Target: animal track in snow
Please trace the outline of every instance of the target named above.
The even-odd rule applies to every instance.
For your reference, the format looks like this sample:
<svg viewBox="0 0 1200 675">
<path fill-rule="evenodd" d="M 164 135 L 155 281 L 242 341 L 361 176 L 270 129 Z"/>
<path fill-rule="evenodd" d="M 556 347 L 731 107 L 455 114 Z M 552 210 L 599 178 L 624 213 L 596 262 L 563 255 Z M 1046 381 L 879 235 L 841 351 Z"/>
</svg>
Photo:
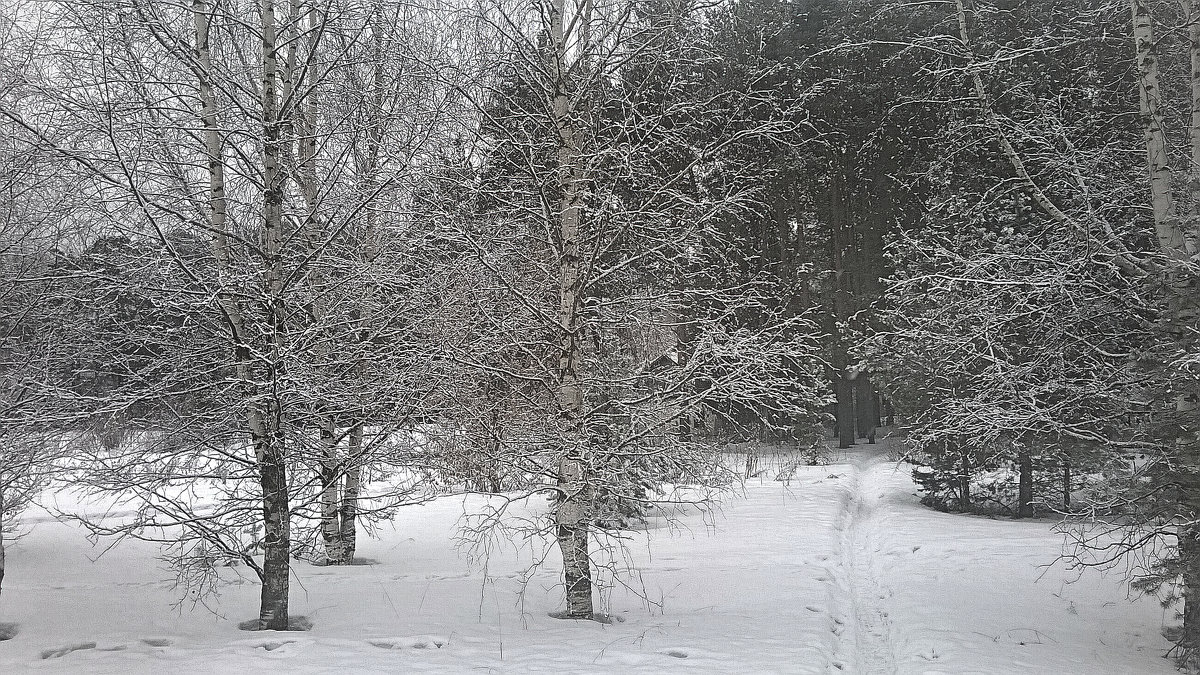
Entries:
<svg viewBox="0 0 1200 675">
<path fill-rule="evenodd" d="M 146 645 L 153 647 L 166 647 L 172 644 L 171 640 L 164 638 L 144 638 L 140 641 Z"/>
<path fill-rule="evenodd" d="M 41 659 L 59 658 L 76 651 L 94 649 L 97 647 L 97 643 L 93 641 L 74 644 L 54 649 L 45 650 L 41 652 Z"/>
<path fill-rule="evenodd" d="M 439 649 L 448 644 L 449 640 L 442 636 L 435 636 L 423 635 L 416 636 L 369 639 L 367 643 L 378 648 L 392 650 L 415 649 Z"/>
</svg>

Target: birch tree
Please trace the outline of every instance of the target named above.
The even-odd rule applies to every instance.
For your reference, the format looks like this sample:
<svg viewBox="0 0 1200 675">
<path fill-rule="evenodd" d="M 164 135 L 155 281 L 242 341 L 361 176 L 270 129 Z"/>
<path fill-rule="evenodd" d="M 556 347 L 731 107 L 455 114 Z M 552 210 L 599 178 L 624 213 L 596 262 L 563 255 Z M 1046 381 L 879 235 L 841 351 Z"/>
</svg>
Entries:
<svg viewBox="0 0 1200 675">
<path fill-rule="evenodd" d="M 1186 0 L 1164 12 L 1158 7 L 1157 19 L 1185 24 L 1187 39 L 1173 50 L 1178 68 L 1166 68 L 1188 84 L 1175 90 L 1187 91 L 1184 104 L 1174 107 L 1163 79 L 1162 56 L 1170 56 L 1171 42 L 1155 39 L 1156 11 L 1146 0 L 1131 0 L 1132 35 L 1135 49 L 1141 121 L 1144 133 L 1145 164 L 1158 258 L 1158 272 L 1164 297 L 1161 355 L 1171 364 L 1187 363 L 1189 352 L 1195 353 L 1195 327 L 1199 312 L 1195 294 L 1200 282 L 1200 268 L 1197 264 L 1199 203 L 1196 189 L 1200 154 L 1200 29 L 1197 25 L 1197 3 Z M 1159 572 L 1144 581 L 1146 587 L 1156 587 L 1178 574 L 1179 593 L 1183 600 L 1183 626 L 1177 642 L 1179 662 L 1194 670 L 1200 662 L 1200 603 L 1195 596 L 1200 590 L 1200 508 L 1193 480 L 1198 470 L 1193 457 L 1199 431 L 1196 412 L 1200 394 L 1200 382 L 1188 370 L 1170 368 L 1161 375 L 1170 408 L 1163 443 L 1171 477 L 1157 476 L 1174 495 L 1174 513 L 1151 516 L 1163 525 L 1176 528 L 1176 555 L 1160 564 Z M 1174 145 L 1168 131 L 1173 117 L 1186 132 L 1179 145 Z M 1161 503 L 1150 507 L 1150 514 L 1162 507 Z M 1182 146 L 1186 153 L 1173 149 Z"/>
<path fill-rule="evenodd" d="M 709 487 L 723 478 L 703 440 L 680 432 L 686 420 L 734 403 L 775 409 L 788 424 L 812 422 L 811 405 L 820 399 L 813 372 L 814 327 L 805 317 L 777 314 L 766 297 L 772 292 L 760 278 L 732 288 L 720 283 L 707 285 L 728 246 L 717 224 L 755 205 L 760 183 L 751 163 L 730 150 L 739 138 L 785 137 L 791 129 L 786 115 L 756 114 L 788 105 L 749 75 L 735 85 L 705 88 L 703 72 L 719 64 L 704 46 L 708 28 L 699 13 L 593 1 L 577 3 L 555 0 L 545 4 L 494 8 L 482 17 L 504 40 L 506 60 L 479 110 L 483 114 L 478 212 L 458 234 L 465 248 L 474 251 L 499 302 L 483 309 L 487 324 L 498 328 L 496 343 L 514 356 L 506 360 L 463 359 L 521 387 L 528 423 L 542 449 L 503 453 L 504 459 L 535 479 L 529 490 L 554 489 L 548 530 L 562 555 L 567 619 L 595 617 L 594 591 L 601 571 L 595 553 L 615 500 L 635 503 L 655 498 L 642 489 L 663 480 Z M 743 311 L 763 311 L 769 321 L 743 321 Z"/>
</svg>

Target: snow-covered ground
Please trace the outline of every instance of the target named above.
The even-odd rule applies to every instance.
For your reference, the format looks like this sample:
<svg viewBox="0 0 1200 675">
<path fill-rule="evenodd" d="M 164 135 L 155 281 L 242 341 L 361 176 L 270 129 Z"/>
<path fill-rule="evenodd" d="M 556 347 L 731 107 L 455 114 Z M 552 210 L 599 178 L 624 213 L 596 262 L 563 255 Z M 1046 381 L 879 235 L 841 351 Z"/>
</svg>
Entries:
<svg viewBox="0 0 1200 675">
<path fill-rule="evenodd" d="M 407 509 L 374 540 L 360 540 L 359 554 L 378 564 L 329 569 L 296 562 L 291 612 L 309 617 L 316 625 L 304 633 L 246 633 L 237 624 L 256 615 L 258 587 L 252 578 L 230 578 L 210 607 L 172 609 L 180 595 L 151 545 L 128 541 L 103 553 L 105 541 L 93 547 L 76 527 L 47 520 L 10 548 L 0 621 L 19 623 L 19 635 L 0 644 L 0 673 L 46 672 L 107 673 L 610 673 L 1173 673 L 1160 632 L 1167 615 L 1152 598 L 1130 600 L 1120 579 L 1049 568 L 1062 544 L 1047 522 L 1017 522 L 941 514 L 919 506 L 907 466 L 888 461 L 879 446 L 865 446 L 831 465 L 800 468 L 787 484 L 767 476 L 749 481 L 741 497 L 728 500 L 716 513 L 685 512 L 674 525 L 657 518 L 646 531 L 630 533 L 625 554 L 638 575 L 612 590 L 607 608 L 618 620 L 610 624 L 556 620 L 548 614 L 562 608 L 554 554 L 523 583 L 524 573 L 541 551 L 541 541 L 494 549 L 486 564 L 470 565 L 453 543 L 459 518 L 482 504 L 481 498 L 447 498 Z"/>
</svg>

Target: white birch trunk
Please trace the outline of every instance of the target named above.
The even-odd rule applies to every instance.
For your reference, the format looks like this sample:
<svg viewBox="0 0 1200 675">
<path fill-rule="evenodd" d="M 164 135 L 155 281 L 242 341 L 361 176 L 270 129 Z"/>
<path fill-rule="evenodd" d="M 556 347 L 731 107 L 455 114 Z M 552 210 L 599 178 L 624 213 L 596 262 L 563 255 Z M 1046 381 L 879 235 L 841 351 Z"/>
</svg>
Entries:
<svg viewBox="0 0 1200 675">
<path fill-rule="evenodd" d="M 343 469 L 338 454 L 338 445 L 334 420 L 327 412 L 322 412 L 320 420 L 321 474 L 322 489 L 320 497 L 321 529 L 323 543 L 325 550 L 325 564 L 343 564 L 345 555 L 342 542 L 341 501 L 340 484 L 342 480 Z"/>
<path fill-rule="evenodd" d="M 347 458 L 344 470 L 344 482 L 341 499 L 340 524 L 341 528 L 340 539 L 342 564 L 352 564 L 356 550 L 356 529 L 357 507 L 361 483 L 363 443 L 363 426 L 361 422 L 355 424 L 351 429 L 348 439 Z"/>
<path fill-rule="evenodd" d="M 1196 18 L 1196 0 L 1182 0 L 1189 22 L 1189 34 L 1191 120 L 1189 125 L 1190 165 L 1187 175 L 1192 200 L 1186 203 L 1186 218 L 1182 218 L 1172 190 L 1173 175 L 1163 121 L 1161 90 L 1152 16 L 1145 0 L 1131 0 L 1131 8 L 1140 100 L 1140 111 L 1146 146 L 1146 160 L 1155 232 L 1160 253 L 1170 261 L 1186 261 L 1194 251 L 1194 242 L 1185 237 L 1185 228 L 1195 215 L 1200 188 L 1200 28 L 1190 23 Z M 1200 651 L 1200 602 L 1195 597 L 1200 591 L 1200 528 L 1190 522 L 1178 526 L 1178 554 L 1182 562 L 1181 584 L 1184 601 L 1183 630 L 1177 646 L 1181 647 L 1180 663 L 1194 665 Z M 1193 323 L 1195 302 L 1190 296 L 1186 275 L 1168 267 L 1166 271 L 1169 317 L 1174 325 Z M 1175 399 L 1177 409 L 1182 411 L 1191 405 L 1181 393 Z"/>
<path fill-rule="evenodd" d="M 550 71 L 553 78 L 552 116 L 558 137 L 557 170 L 561 194 L 556 215 L 558 220 L 559 304 L 557 315 L 560 342 L 556 376 L 558 405 L 563 425 L 563 455 L 559 465 L 558 488 L 560 492 L 555 515 L 557 540 L 563 556 L 567 606 L 565 615 L 570 618 L 593 618 L 591 571 L 589 551 L 590 455 L 583 417 L 584 396 L 580 378 L 580 329 L 581 283 L 580 230 L 582 214 L 583 173 L 580 143 L 572 108 L 572 94 L 567 65 L 565 0 L 554 0 L 550 14 L 550 39 L 554 52 L 551 57 Z M 586 26 L 591 19 L 586 14 L 578 18 L 580 27 Z"/>
<path fill-rule="evenodd" d="M 1161 92 L 1152 18 L 1145 0 L 1131 0 L 1132 15 L 1140 100 L 1140 109 L 1146 145 L 1146 160 L 1155 230 L 1160 252 L 1171 258 L 1178 259 L 1187 251 L 1172 192 L 1172 174 L 1161 107 Z"/>
</svg>

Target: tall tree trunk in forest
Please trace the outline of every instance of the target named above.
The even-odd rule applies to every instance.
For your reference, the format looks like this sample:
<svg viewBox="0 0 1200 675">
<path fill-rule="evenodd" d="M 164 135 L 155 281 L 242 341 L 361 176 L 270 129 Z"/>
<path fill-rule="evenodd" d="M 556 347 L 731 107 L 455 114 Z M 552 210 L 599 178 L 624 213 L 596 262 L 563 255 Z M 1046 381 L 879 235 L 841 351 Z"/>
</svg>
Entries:
<svg viewBox="0 0 1200 675">
<path fill-rule="evenodd" d="M 263 577 L 260 601 L 259 630 L 288 630 L 289 612 L 290 552 L 290 514 L 287 466 L 282 435 L 276 425 L 272 424 L 267 436 L 254 439 L 258 454 L 259 477 L 263 493 L 264 547 Z"/>
<path fill-rule="evenodd" d="M 966 448 L 966 444 L 960 440 L 959 445 L 959 456 L 960 460 L 959 475 L 959 510 L 965 513 L 970 511 L 971 507 L 971 492 L 970 488 L 971 476 L 971 469 L 970 450 Z"/>
<path fill-rule="evenodd" d="M 1071 495 L 1072 485 L 1071 464 L 1069 458 L 1063 460 L 1062 482 L 1063 496 L 1062 502 L 1064 511 L 1069 511 L 1071 507 Z"/>
<path fill-rule="evenodd" d="M 356 552 L 357 518 L 365 451 L 363 444 L 365 409 L 346 411 L 351 417 L 345 456 L 338 457 L 336 453 L 327 455 L 324 468 L 333 486 L 323 498 L 324 529 L 332 536 L 326 542 L 326 552 L 332 564 L 351 565 Z M 384 127 L 383 16 L 382 2 L 374 1 L 371 7 L 370 31 L 372 68 L 369 88 L 364 94 L 368 120 L 365 136 L 365 153 L 355 155 L 357 169 L 362 177 L 362 193 L 372 199 L 381 189 L 380 166 Z M 376 245 L 377 210 L 368 203 L 363 211 L 363 231 L 360 255 L 363 263 L 373 262 L 377 256 Z M 372 332 L 361 325 L 373 298 L 373 289 L 368 285 L 363 290 L 358 303 L 351 311 L 351 320 L 360 325 L 355 335 L 360 344 L 372 340 Z M 310 128 L 316 128 L 316 105 L 310 102 L 304 124 Z M 306 157 L 310 172 L 316 153 L 314 130 Z M 311 197 L 306 194 L 306 202 L 310 208 L 310 222 L 315 223 L 315 189 Z M 315 33 L 315 10 L 310 10 L 310 36 Z M 361 375 L 366 367 L 360 360 L 353 368 L 355 375 Z M 335 527 L 338 533 L 334 541 L 331 533 Z"/>
<path fill-rule="evenodd" d="M 798 288 L 795 266 L 796 248 L 790 218 L 790 204 L 780 200 L 775 203 L 773 210 L 773 223 L 778 244 L 779 277 L 790 288 Z M 794 311 L 799 308 L 792 306 L 788 308 Z"/>
<path fill-rule="evenodd" d="M 864 372 L 858 374 L 854 381 L 855 399 L 856 425 L 857 437 L 862 438 L 873 437 L 873 430 L 880 425 L 879 410 L 877 403 L 875 390 L 869 374 Z"/>
<path fill-rule="evenodd" d="M 1190 97 L 1191 113 L 1189 129 L 1190 163 L 1187 182 L 1189 197 L 1186 219 L 1182 226 L 1185 237 L 1184 248 L 1188 247 L 1185 234 L 1190 232 L 1194 236 L 1200 235 L 1200 0 L 1186 0 L 1190 62 Z"/>
<path fill-rule="evenodd" d="M 285 323 L 282 297 L 283 276 L 282 272 L 283 212 L 286 175 L 281 166 L 287 117 L 281 109 L 277 90 L 279 86 L 277 25 L 273 0 L 263 0 L 261 13 L 263 46 L 261 96 L 263 139 L 263 232 L 262 239 L 265 305 L 269 321 L 268 350 L 265 381 L 276 382 L 284 375 L 280 370 Z M 273 391 L 263 392 L 266 403 L 262 416 L 266 422 L 261 436 L 255 439 L 263 499 L 264 529 L 264 546 L 263 583 L 260 613 L 260 630 L 286 630 L 288 625 L 288 603 L 290 572 L 290 513 L 287 456 L 282 425 L 284 412 Z M 251 401 L 251 409 L 255 408 L 257 402 Z"/>
<path fill-rule="evenodd" d="M 1196 299 L 1186 274 L 1173 264 L 1186 261 L 1195 253 L 1195 242 L 1187 237 L 1186 229 L 1196 217 L 1199 205 L 1194 200 L 1185 203 L 1188 212 L 1181 219 L 1172 189 L 1172 171 L 1163 121 L 1162 94 L 1152 16 L 1146 0 L 1130 0 L 1139 86 L 1141 119 L 1146 143 L 1146 161 L 1155 233 L 1160 252 L 1166 261 L 1166 285 L 1170 331 L 1178 333 L 1183 326 L 1194 325 L 1197 314 Z M 1183 569 L 1184 625 L 1178 644 L 1182 650 L 1179 661 L 1186 666 L 1195 666 L 1200 659 L 1200 539 L 1200 527 L 1195 524 L 1200 502 L 1189 496 L 1182 505 L 1181 517 L 1188 521 L 1179 528 L 1178 552 Z M 1200 157 L 1200 28 L 1193 24 L 1197 17 L 1197 1 L 1187 0 L 1184 4 L 1189 21 L 1191 123 L 1188 130 L 1193 166 L 1187 171 L 1192 192 L 1200 191 L 1200 167 L 1193 162 Z M 1177 412 L 1186 412 L 1196 405 L 1181 392 L 1174 395 Z"/>
<path fill-rule="evenodd" d="M 1018 465 L 1019 475 L 1017 516 L 1021 518 L 1032 517 L 1034 513 L 1033 504 L 1033 463 L 1029 446 L 1023 443 L 1018 448 Z"/>
<path fill-rule="evenodd" d="M 696 440 L 706 432 L 704 394 L 707 388 L 707 380 L 697 377 L 691 385 L 691 392 L 694 396 L 696 404 L 678 418 L 678 439 L 688 442 Z M 695 304 L 689 299 L 683 306 L 675 317 L 673 330 L 675 335 L 678 364 L 681 368 L 687 367 L 694 357 L 697 332 L 695 323 L 686 319 L 695 311 Z"/>
<path fill-rule="evenodd" d="M 840 154 L 835 151 L 835 159 L 831 160 L 831 175 L 829 200 L 831 236 L 830 242 L 834 281 L 832 304 L 833 312 L 831 330 L 833 337 L 832 354 L 838 442 L 838 448 L 845 449 L 854 445 L 856 434 L 855 384 L 849 373 L 846 339 L 839 331 L 851 314 L 850 301 L 851 292 L 850 285 L 851 281 L 846 259 L 851 237 L 851 228 L 841 170 Z"/>
<path fill-rule="evenodd" d="M 866 378 L 864 373 L 859 373 L 854 380 L 855 422 L 855 435 L 856 439 L 867 437 L 869 430 L 867 423 L 869 415 L 868 409 L 869 405 L 868 399 L 870 396 L 870 385 Z"/>
<path fill-rule="evenodd" d="M 268 371 L 262 375 L 251 372 L 252 354 L 241 305 L 224 288 L 231 269 L 231 255 L 227 232 L 226 189 L 217 103 L 213 85 L 209 38 L 212 10 L 205 0 L 196 0 L 193 4 L 196 64 L 208 174 L 207 221 L 217 273 L 222 279 L 218 301 L 230 334 L 235 368 L 246 402 L 246 422 L 257 464 L 264 529 L 264 558 L 259 617 L 259 629 L 283 630 L 287 629 L 290 570 L 290 514 L 286 457 L 282 427 L 282 411 L 269 392 L 264 398 L 257 383 L 263 375 L 269 381 L 277 377 L 278 351 L 281 328 L 278 295 L 281 285 L 280 260 L 283 190 L 283 176 L 279 169 L 280 134 L 275 103 L 275 19 L 271 0 L 264 0 L 262 7 L 264 84 L 263 99 L 264 158 L 264 222 L 263 243 L 265 271 L 264 288 L 273 329 Z"/>
<path fill-rule="evenodd" d="M 838 446 L 841 450 L 854 446 L 855 435 L 854 383 L 840 373 L 834 375 L 835 380 L 834 384 L 836 404 L 836 421 L 838 440 Z"/>
<path fill-rule="evenodd" d="M 552 116 L 557 137 L 557 170 L 560 194 L 557 207 L 558 305 L 557 319 L 559 343 L 557 373 L 557 397 L 562 426 L 562 456 L 558 469 L 558 501 L 555 513 L 557 542 L 563 557 L 567 608 L 564 616 L 568 618 L 593 618 L 593 608 L 589 542 L 592 462 L 583 416 L 584 394 L 580 379 L 582 282 L 580 248 L 585 172 L 580 146 L 581 140 L 575 117 L 580 111 L 578 99 L 572 101 L 571 69 L 567 67 L 566 0 L 553 0 L 549 14 L 550 72 L 553 82 Z M 590 3 L 584 2 L 579 15 L 571 23 L 576 30 L 586 33 L 590 19 Z M 581 49 L 586 53 L 588 40 L 580 39 Z M 584 55 L 579 55 L 576 66 L 581 66 Z"/>
</svg>

